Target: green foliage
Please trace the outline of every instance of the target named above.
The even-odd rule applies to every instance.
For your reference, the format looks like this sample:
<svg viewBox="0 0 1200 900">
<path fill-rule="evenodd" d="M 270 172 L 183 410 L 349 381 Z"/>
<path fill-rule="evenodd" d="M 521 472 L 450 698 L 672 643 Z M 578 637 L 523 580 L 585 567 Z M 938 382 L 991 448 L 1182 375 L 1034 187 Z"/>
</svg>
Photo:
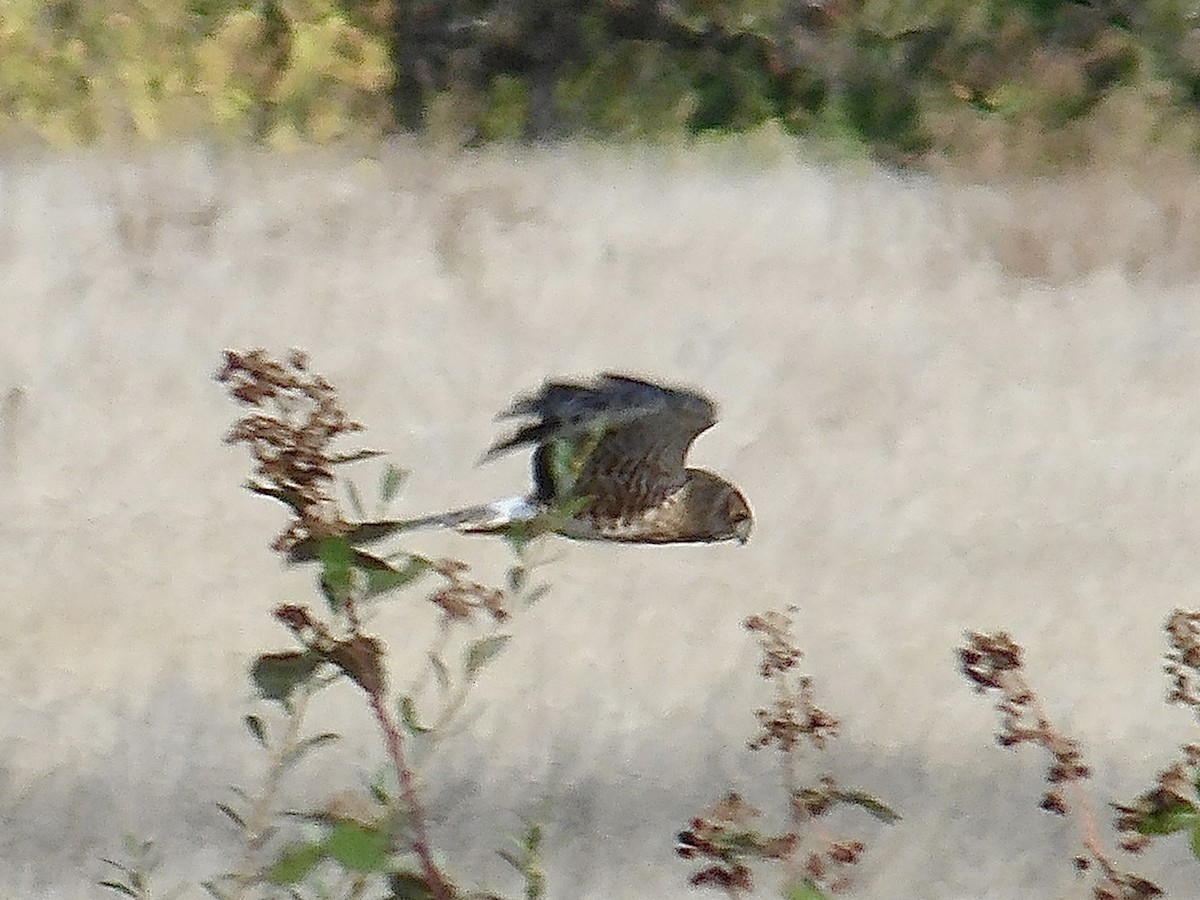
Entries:
<svg viewBox="0 0 1200 900">
<path fill-rule="evenodd" d="M 572 127 L 587 133 L 625 138 L 662 137 L 680 133 L 692 113 L 694 102 L 689 89 L 688 72 L 663 48 L 649 43 L 627 42 L 614 45 L 606 53 L 597 55 L 577 72 L 559 82 L 556 96 L 563 119 Z"/>
<path fill-rule="evenodd" d="M 528 86 L 520 79 L 507 75 L 498 75 L 492 82 L 480 117 L 479 130 L 482 137 L 488 140 L 517 140 L 523 136 L 529 117 L 530 96 Z"/>
<path fill-rule="evenodd" d="M 432 730 L 420 724 L 414 701 L 411 696 L 406 695 L 400 698 L 398 708 L 402 723 L 412 735 L 427 734 Z"/>
<path fill-rule="evenodd" d="M 512 842 L 514 849 L 497 851 L 499 855 L 522 876 L 525 882 L 525 900 L 537 900 L 544 896 L 546 879 L 541 854 L 541 847 L 544 832 L 542 826 L 535 822 L 530 822 L 519 836 L 513 838 Z"/>
<path fill-rule="evenodd" d="M 466 650 L 464 662 L 464 670 L 468 679 L 474 679 L 486 665 L 500 654 L 510 638 L 508 634 L 494 634 L 482 637 L 472 642 Z"/>
<path fill-rule="evenodd" d="M 267 743 L 267 728 L 261 717 L 256 715 L 246 715 L 243 720 L 248 730 L 254 738 L 260 745 L 265 747 Z"/>
<path fill-rule="evenodd" d="M 432 569 L 429 560 L 416 555 L 408 555 L 398 567 L 394 560 L 389 568 L 372 567 L 365 570 L 366 584 L 365 597 L 371 598 L 414 583 Z"/>
<path fill-rule="evenodd" d="M 323 844 L 324 853 L 348 871 L 373 872 L 383 871 L 387 868 L 391 839 L 386 830 L 348 821 L 337 821 L 332 826 Z"/>
<path fill-rule="evenodd" d="M 251 672 L 252 679 L 261 699 L 283 703 L 289 702 L 296 689 L 305 684 L 322 664 L 323 660 L 317 653 L 307 651 L 287 651 L 262 655 L 254 662 Z"/>
<path fill-rule="evenodd" d="M 123 896 L 140 900 L 146 900 L 151 896 L 150 877 L 154 870 L 158 868 L 160 861 L 155 853 L 152 841 L 139 841 L 127 836 L 124 841 L 124 850 L 131 862 L 124 864 L 108 859 L 101 860 L 104 864 L 114 870 L 116 874 L 99 882 L 100 886 Z"/>
<path fill-rule="evenodd" d="M 435 95 L 441 108 L 456 107 L 455 127 L 471 141 L 547 130 L 536 114 L 538 86 L 552 80 L 550 130 L 633 138 L 661 138 L 715 131 L 746 132 L 774 119 L 794 134 L 866 146 L 874 156 L 901 164 L 968 149 L 973 134 L 1009 130 L 1016 134 L 1052 132 L 1088 116 L 1113 92 L 1170 73 L 1184 99 L 1200 96 L 1199 67 L 1187 65 L 1182 37 L 1198 27 L 1182 2 L 1084 4 L 1070 0 L 993 0 L 975 5 L 933 0 L 866 0 L 843 4 L 797 4 L 759 0 L 732 3 L 688 2 L 669 6 L 614 4 L 574 9 L 546 18 L 532 0 L 504 6 L 483 2 L 446 2 L 423 42 L 402 40 L 401 56 L 418 61 L 399 68 L 396 96 L 408 98 L 400 122 L 421 128 L 421 109 Z M 1153 114 L 1169 118 L 1179 110 L 1162 104 Z M 451 104 L 452 96 L 475 98 L 471 103 Z"/>
<path fill-rule="evenodd" d="M 875 0 L 814 4 L 767 0 L 689 0 L 675 4 L 546 4 L 538 0 L 440 0 L 425 4 L 397 4 L 381 0 L 124 0 L 101 4 L 67 1 L 7 0 L 0 36 L 0 113 L 9 130 L 65 145 L 124 135 L 152 141 L 198 131 L 281 146 L 379 136 L 398 127 L 430 131 L 440 138 L 462 144 L 575 133 L 626 139 L 670 139 L 708 133 L 743 133 L 777 121 L 786 131 L 851 151 L 856 144 L 880 159 L 902 164 L 972 152 L 978 141 L 1044 135 L 1046 144 L 1070 142 L 1071 126 L 1096 114 L 1109 97 L 1131 90 L 1156 122 L 1184 122 L 1200 133 L 1200 25 L 1186 0 L 988 0 L 970 5 L 947 0 Z"/>
<path fill-rule="evenodd" d="M 1139 825 L 1139 832 L 1148 835 L 1161 835 L 1170 834 L 1186 829 L 1195 829 L 1200 822 L 1200 814 L 1190 802 L 1178 801 L 1147 813 Z"/>
<path fill-rule="evenodd" d="M 828 900 L 828 895 L 822 891 L 810 879 L 806 879 L 800 883 L 789 887 L 785 889 L 784 896 L 785 900 Z"/>
<path fill-rule="evenodd" d="M 394 500 L 408 477 L 408 471 L 390 463 L 386 463 L 382 473 L 381 473 L 378 491 L 381 502 L 386 505 Z"/>
<path fill-rule="evenodd" d="M 276 861 L 269 870 L 268 877 L 272 883 L 280 885 L 296 884 L 304 880 L 326 855 L 321 843 L 300 843 L 288 847 L 281 851 Z"/>
<path fill-rule="evenodd" d="M 886 824 L 894 824 L 902 818 L 899 813 L 876 797 L 860 790 L 833 791 L 831 799 L 844 804 L 860 807 L 878 820 Z"/>
<path fill-rule="evenodd" d="M 425 881 L 418 873 L 405 869 L 401 869 L 388 874 L 388 886 L 391 892 L 389 900 L 433 900 L 433 896 Z"/>
<path fill-rule="evenodd" d="M 1130 842 L 1134 847 L 1152 838 L 1184 832 L 1188 832 L 1188 847 L 1193 856 L 1200 861 L 1200 809 L 1195 802 L 1200 790 L 1200 770 L 1197 753 L 1200 749 L 1193 745 L 1185 748 L 1185 761 L 1160 774 L 1156 787 L 1140 796 L 1130 805 L 1115 804 L 1118 828 L 1124 833 L 1143 836 Z M 1187 663 L 1191 667 L 1196 666 L 1194 657 Z M 1169 657 L 1168 670 L 1171 664 Z"/>
<path fill-rule="evenodd" d="M 322 567 L 321 583 L 325 593 L 331 604 L 331 608 L 335 611 L 343 606 L 354 590 L 355 582 L 354 554 L 351 544 L 343 537 L 329 537 L 321 540 L 319 544 L 319 557 Z"/>
<path fill-rule="evenodd" d="M 689 131 L 723 130 L 747 131 L 776 116 L 780 111 L 777 90 L 766 61 L 749 45 L 726 55 L 708 52 L 699 61 L 698 70 L 691 82 L 692 110 L 687 122 Z"/>
<path fill-rule="evenodd" d="M 118 135 L 154 140 L 202 129 L 230 137 L 251 137 L 284 144 L 300 140 L 325 141 L 361 133 L 377 134 L 387 119 L 387 93 L 393 79 L 385 28 L 367 31 L 330 0 L 227 2 L 188 0 L 116 0 L 108 3 L 7 1 L 0 34 L 0 114 L 13 126 L 61 146 Z"/>
</svg>

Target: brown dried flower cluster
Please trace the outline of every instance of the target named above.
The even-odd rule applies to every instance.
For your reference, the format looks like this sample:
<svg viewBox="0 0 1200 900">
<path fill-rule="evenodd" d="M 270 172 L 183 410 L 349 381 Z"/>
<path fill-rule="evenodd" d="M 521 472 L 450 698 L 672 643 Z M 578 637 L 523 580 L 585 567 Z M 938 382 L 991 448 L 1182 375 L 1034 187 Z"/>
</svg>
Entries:
<svg viewBox="0 0 1200 900">
<path fill-rule="evenodd" d="M 693 886 L 717 887 L 735 895 L 753 890 L 753 877 L 749 867 L 743 860 L 747 858 L 770 859 L 785 859 L 791 855 L 799 841 L 795 834 L 766 837 L 755 829 L 754 821 L 761 817 L 761 811 L 746 802 L 736 793 L 730 792 L 703 815 L 692 820 L 689 829 L 678 835 L 677 853 L 685 859 L 702 858 L 712 862 L 692 876 L 690 881 Z"/>
<path fill-rule="evenodd" d="M 1116 805 L 1116 826 L 1121 832 L 1121 846 L 1134 854 L 1146 848 L 1154 836 L 1182 830 L 1194 830 L 1195 815 L 1200 809 L 1200 744 L 1184 745 L 1181 760 L 1158 774 L 1154 787 L 1128 805 Z M 1176 608 L 1169 616 L 1165 626 L 1169 648 L 1164 667 L 1171 683 L 1167 701 L 1189 707 L 1200 717 L 1200 613 Z"/>
<path fill-rule="evenodd" d="M 432 563 L 433 570 L 446 579 L 446 584 L 430 596 L 430 601 L 441 609 L 446 618 L 453 621 L 469 621 L 477 610 L 485 610 L 495 622 L 503 622 L 510 617 L 505 607 L 506 595 L 502 589 L 483 585 L 464 576 L 470 567 L 462 561 L 450 559 L 440 559 Z"/>
<path fill-rule="evenodd" d="M 248 485 L 252 491 L 279 499 L 294 510 L 296 517 L 272 545 L 275 550 L 286 551 L 302 540 L 344 533 L 348 527 L 328 489 L 334 479 L 334 465 L 374 454 L 368 452 L 346 455 L 331 453 L 332 440 L 343 434 L 363 430 L 360 424 L 350 419 L 341 407 L 334 389 L 323 377 L 309 372 L 307 355 L 294 349 L 284 362 L 276 361 L 260 349 L 244 352 L 227 350 L 223 367 L 215 376 L 236 400 L 257 410 L 237 420 L 225 441 L 230 444 L 247 443 L 255 460 L 255 478 Z"/>
<path fill-rule="evenodd" d="M 1165 626 L 1170 648 L 1166 658 L 1165 670 L 1172 682 L 1168 698 L 1169 702 L 1190 706 L 1200 717 L 1200 612 L 1174 609 Z"/>
<path fill-rule="evenodd" d="M 758 638 L 762 655 L 759 670 L 761 677 L 774 683 L 776 690 L 773 705 L 755 711 L 761 727 L 759 735 L 748 744 L 755 751 L 775 744 L 783 753 L 790 753 L 802 739 L 806 739 L 816 748 L 823 749 L 828 739 L 837 735 L 840 722 L 816 705 L 811 676 L 799 675 L 792 682 L 787 676 L 803 657 L 802 651 L 796 646 L 791 634 L 792 619 L 784 613 L 770 611 L 749 617 L 743 625 Z"/>
<path fill-rule="evenodd" d="M 1005 632 L 993 633 L 969 633 L 967 644 L 959 649 L 960 669 L 980 693 L 995 689 L 1002 695 L 997 707 L 1002 716 L 1002 727 L 996 737 L 1001 746 L 1010 747 L 1025 743 L 1037 744 L 1050 753 L 1052 760 L 1046 777 L 1051 786 L 1040 804 L 1043 809 L 1061 815 L 1072 812 L 1065 795 L 1070 790 L 1083 833 L 1083 845 L 1088 853 L 1074 857 L 1074 865 L 1079 871 L 1098 870 L 1097 880 L 1092 889 L 1094 900 L 1148 900 L 1163 893 L 1154 883 L 1133 874 L 1119 871 L 1101 840 L 1096 818 L 1082 783 L 1092 773 L 1084 762 L 1079 744 L 1056 729 L 1042 708 L 1023 671 L 1023 649 Z"/>
<path fill-rule="evenodd" d="M 815 884 L 826 885 L 831 893 L 840 893 L 850 888 L 851 882 L 849 876 L 841 872 L 841 868 L 857 864 L 866 848 L 861 841 L 831 841 L 822 853 L 810 852 L 806 856 L 804 870 L 808 879 Z"/>
<path fill-rule="evenodd" d="M 761 813 L 732 792 L 680 834 L 677 852 L 686 859 L 702 857 L 710 863 L 691 877 L 692 885 L 720 888 L 734 898 L 753 891 L 752 860 L 777 860 L 785 865 L 787 890 L 840 892 L 851 884 L 843 869 L 858 862 L 866 848 L 861 841 L 836 839 L 816 820 L 836 805 L 846 803 L 862 807 L 882 821 L 892 822 L 900 818 L 880 801 L 862 792 L 841 790 L 831 776 L 820 777 L 817 786 L 802 786 L 797 777 L 799 750 L 804 742 L 821 750 L 836 734 L 840 723 L 816 705 L 811 677 L 795 672 L 803 654 L 792 636 L 792 606 L 786 612 L 770 611 L 747 618 L 743 625 L 757 637 L 761 652 L 758 673 L 773 686 L 775 697 L 772 706 L 756 710 L 761 732 L 749 743 L 751 749 L 777 748 L 786 787 L 791 829 L 781 834 L 764 834 L 755 823 Z"/>
<path fill-rule="evenodd" d="M 1026 682 L 1022 667 L 1022 649 L 1006 633 L 988 634 L 973 633 L 969 637 L 969 644 L 959 650 L 961 669 L 981 693 L 992 688 L 1002 694 L 997 707 L 1002 715 L 1002 728 L 996 737 L 1001 746 L 1009 747 L 1024 743 L 1035 743 L 1048 751 L 1053 759 L 1046 779 L 1053 787 L 1043 796 L 1042 808 L 1063 816 L 1070 811 L 1063 790 L 1063 785 L 1090 777 L 1090 769 L 1084 764 L 1079 743 L 1055 729 L 1040 708 L 1035 695 Z"/>
</svg>

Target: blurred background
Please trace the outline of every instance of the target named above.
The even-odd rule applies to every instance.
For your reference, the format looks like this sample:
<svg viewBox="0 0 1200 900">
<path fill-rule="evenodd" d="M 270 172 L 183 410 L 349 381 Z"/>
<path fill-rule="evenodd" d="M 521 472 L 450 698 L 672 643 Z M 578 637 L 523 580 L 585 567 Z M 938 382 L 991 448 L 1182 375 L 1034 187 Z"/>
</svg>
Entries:
<svg viewBox="0 0 1200 900">
<path fill-rule="evenodd" d="M 526 458 L 475 465 L 497 432 L 492 416 L 545 378 L 619 369 L 705 390 L 722 410 L 691 456 L 744 488 L 758 522 L 747 546 L 642 548 L 546 541 L 547 596 L 512 621 L 513 638 L 476 687 L 458 730 L 421 769 L 434 838 L 462 882 L 518 892 L 496 851 L 527 817 L 543 818 L 549 898 L 692 898 L 690 864 L 674 855 L 675 835 L 730 788 L 784 822 L 776 761 L 747 749 L 764 695 L 744 617 L 796 603 L 797 634 L 821 704 L 843 721 L 843 735 L 811 765 L 892 804 L 905 818 L 893 827 L 851 814 L 833 824 L 867 843 L 851 896 L 961 898 L 1091 897 L 1075 869 L 1078 826 L 1038 810 L 1047 760 L 996 746 L 997 714 L 957 673 L 954 650 L 968 628 L 1011 630 L 1054 722 L 1081 741 L 1099 811 L 1144 792 L 1196 729 L 1192 715 L 1165 702 L 1163 621 L 1200 592 L 1200 304 L 1200 24 L 1194 4 L 1168 1 L 906 0 L 602 2 L 0 1 L 0 728 L 0 892 L 17 897 L 91 898 L 125 835 L 157 841 L 162 889 L 190 896 L 241 852 L 238 833 L 214 805 L 261 781 L 265 756 L 242 725 L 257 705 L 246 671 L 256 654 L 291 644 L 269 613 L 281 601 L 314 601 L 311 569 L 284 566 L 268 548 L 285 510 L 242 489 L 249 460 L 221 442 L 238 411 L 212 379 L 226 347 L 305 348 L 375 447 L 412 472 L 392 512 L 411 516 L 518 493 L 529 483 Z M 283 786 L 287 803 L 316 805 L 381 768 L 376 728 L 346 684 L 323 695 L 314 726 L 343 733 Z M 374 620 L 402 680 L 423 663 L 436 615 L 416 589 Z M 502 581 L 510 557 L 496 542 L 434 533 L 413 540 L 418 551 L 467 559 L 482 582 Z M 1196 895 L 1195 861 L 1181 838 L 1125 863 L 1183 898 Z"/>
</svg>

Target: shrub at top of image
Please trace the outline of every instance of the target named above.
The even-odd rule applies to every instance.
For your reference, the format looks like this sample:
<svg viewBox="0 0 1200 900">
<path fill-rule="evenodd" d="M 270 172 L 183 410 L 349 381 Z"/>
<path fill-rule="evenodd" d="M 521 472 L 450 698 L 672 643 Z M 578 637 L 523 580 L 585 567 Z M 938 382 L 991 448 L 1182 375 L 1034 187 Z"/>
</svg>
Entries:
<svg viewBox="0 0 1200 900">
<path fill-rule="evenodd" d="M 281 146 L 382 137 L 397 131 L 419 131 L 451 146 L 575 136 L 655 140 L 744 133 L 764 128 L 810 140 L 841 155 L 864 155 L 901 166 L 998 153 L 1034 169 L 1087 160 L 1099 141 L 1163 139 L 1175 134 L 1194 150 L 1200 91 L 1200 19 L 1184 0 L 989 0 L 971 5 L 918 0 L 678 0 L 608 0 L 546 4 L 540 0 L 116 0 L 107 4 L 10 0 L 0 30 L 0 108 L 6 133 L 64 145 L 129 138 L 152 141 L 198 133 Z"/>
</svg>

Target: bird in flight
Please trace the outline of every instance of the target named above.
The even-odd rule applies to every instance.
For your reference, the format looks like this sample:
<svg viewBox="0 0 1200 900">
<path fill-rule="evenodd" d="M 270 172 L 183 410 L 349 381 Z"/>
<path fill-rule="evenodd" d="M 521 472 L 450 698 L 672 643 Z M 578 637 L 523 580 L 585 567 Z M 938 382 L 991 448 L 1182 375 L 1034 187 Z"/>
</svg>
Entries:
<svg viewBox="0 0 1200 900">
<path fill-rule="evenodd" d="M 574 539 L 660 544 L 683 543 L 747 542 L 753 525 L 753 516 L 744 495 L 731 482 L 709 471 L 685 466 L 687 452 L 697 437 L 717 422 L 714 403 L 699 393 L 616 374 L 602 374 L 587 383 L 547 381 L 538 392 L 518 399 L 498 418 L 523 420 L 513 433 L 497 441 L 484 455 L 484 462 L 526 445 L 533 446 L 533 493 L 410 521 L 409 527 L 453 527 L 466 532 L 495 532 L 519 523 L 545 523 L 545 528 Z"/>
<path fill-rule="evenodd" d="M 420 518 L 357 523 L 342 535 L 353 545 L 370 544 L 396 533 L 428 528 L 451 528 L 470 533 L 511 533 L 515 528 L 530 536 L 551 531 L 573 539 L 647 544 L 747 542 L 753 527 L 753 515 L 743 494 L 731 482 L 709 471 L 684 465 L 694 439 L 716 423 L 716 407 L 702 394 L 617 374 L 602 374 L 587 383 L 546 381 L 537 393 L 521 397 L 497 418 L 522 420 L 516 430 L 496 442 L 483 457 L 484 462 L 523 446 L 533 446 L 533 493 Z M 316 559 L 320 543 L 310 537 L 289 549 L 290 560 Z"/>
</svg>

